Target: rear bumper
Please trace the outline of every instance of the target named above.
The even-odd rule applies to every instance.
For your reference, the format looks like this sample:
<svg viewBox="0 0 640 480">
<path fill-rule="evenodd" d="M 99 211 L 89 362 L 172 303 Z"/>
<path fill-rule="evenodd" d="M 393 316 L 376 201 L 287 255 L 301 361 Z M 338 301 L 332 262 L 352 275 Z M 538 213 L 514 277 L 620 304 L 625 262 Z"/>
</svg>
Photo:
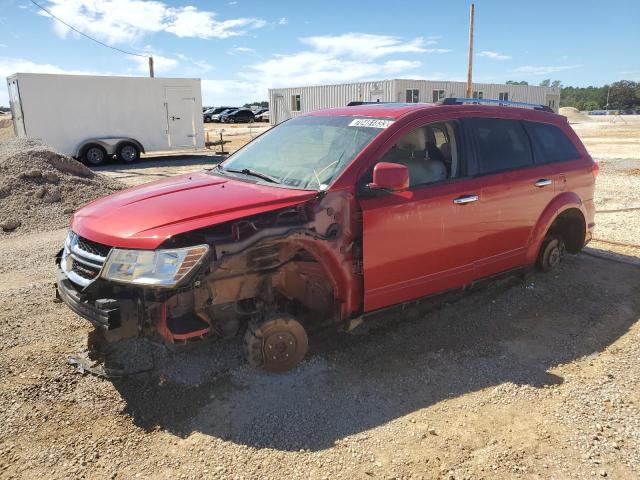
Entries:
<svg viewBox="0 0 640 480">
<path fill-rule="evenodd" d="M 70 309 L 80 316 L 84 318 L 97 327 L 106 330 L 112 330 L 121 327 L 121 307 L 120 302 L 114 299 L 100 299 L 93 301 L 83 299 L 82 295 L 72 284 L 58 266 L 56 285 L 56 297 L 63 301 Z"/>
</svg>

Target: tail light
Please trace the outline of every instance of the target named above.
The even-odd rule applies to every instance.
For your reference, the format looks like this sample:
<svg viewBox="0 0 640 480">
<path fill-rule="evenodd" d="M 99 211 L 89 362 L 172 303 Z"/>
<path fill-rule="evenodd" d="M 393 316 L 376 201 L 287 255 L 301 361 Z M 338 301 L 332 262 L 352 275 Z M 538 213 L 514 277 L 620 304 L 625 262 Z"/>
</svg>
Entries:
<svg viewBox="0 0 640 480">
<path fill-rule="evenodd" d="M 598 177 L 597 176 L 599 172 L 599 164 L 595 161 L 593 161 L 592 168 L 592 170 L 591 168 L 594 177 Z"/>
</svg>

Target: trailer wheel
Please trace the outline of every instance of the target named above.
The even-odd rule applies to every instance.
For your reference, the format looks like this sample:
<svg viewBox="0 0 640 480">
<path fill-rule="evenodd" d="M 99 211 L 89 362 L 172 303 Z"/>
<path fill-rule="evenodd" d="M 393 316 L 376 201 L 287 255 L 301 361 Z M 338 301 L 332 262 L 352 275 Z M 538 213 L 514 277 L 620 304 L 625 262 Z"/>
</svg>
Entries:
<svg viewBox="0 0 640 480">
<path fill-rule="evenodd" d="M 252 322 L 249 326 L 245 335 L 245 347 L 249 364 L 254 368 L 269 372 L 285 372 L 296 366 L 306 355 L 308 348 L 308 339 L 306 331 L 303 326 L 290 315 L 278 313 L 260 322 Z"/>
<path fill-rule="evenodd" d="M 85 149 L 82 155 L 82 159 L 87 163 L 93 166 L 98 166 L 104 164 L 106 160 L 107 156 L 106 150 L 102 147 L 98 145 L 88 145 Z"/>
<path fill-rule="evenodd" d="M 121 145 L 118 149 L 117 156 L 119 160 L 125 163 L 130 163 L 134 162 L 138 160 L 140 156 L 140 150 L 135 144 L 131 143 L 126 143 Z"/>
</svg>

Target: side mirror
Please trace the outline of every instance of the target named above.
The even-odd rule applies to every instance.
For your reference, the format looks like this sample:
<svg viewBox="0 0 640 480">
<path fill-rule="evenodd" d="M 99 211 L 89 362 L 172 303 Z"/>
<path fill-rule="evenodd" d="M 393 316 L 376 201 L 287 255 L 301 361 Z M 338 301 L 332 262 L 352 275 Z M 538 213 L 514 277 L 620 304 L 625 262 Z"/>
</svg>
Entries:
<svg viewBox="0 0 640 480">
<path fill-rule="evenodd" d="M 409 186 L 409 174 L 408 169 L 405 165 L 387 162 L 380 162 L 375 165 L 373 172 L 373 182 L 367 185 L 370 190 L 384 190 L 393 192 L 397 191 L 406 190 Z"/>
</svg>

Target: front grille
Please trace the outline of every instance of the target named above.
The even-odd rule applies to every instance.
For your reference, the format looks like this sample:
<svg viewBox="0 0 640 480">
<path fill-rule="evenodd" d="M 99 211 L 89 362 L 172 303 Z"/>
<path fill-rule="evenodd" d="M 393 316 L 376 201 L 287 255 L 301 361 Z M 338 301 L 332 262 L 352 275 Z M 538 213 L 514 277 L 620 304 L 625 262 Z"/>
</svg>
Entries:
<svg viewBox="0 0 640 480">
<path fill-rule="evenodd" d="M 95 279 L 99 276 L 101 270 L 111 249 L 111 247 L 80 237 L 73 232 L 69 232 L 61 261 L 61 265 L 62 269 L 72 283 L 80 287 L 86 287 Z"/>
<path fill-rule="evenodd" d="M 79 262 L 74 259 L 72 265 L 72 270 L 70 270 L 83 278 L 90 281 L 96 278 L 101 270 L 88 266 Z"/>
<path fill-rule="evenodd" d="M 86 239 L 82 237 L 78 236 L 77 245 L 79 249 L 90 253 L 97 256 L 106 257 L 111 249 L 111 247 Z"/>
</svg>

